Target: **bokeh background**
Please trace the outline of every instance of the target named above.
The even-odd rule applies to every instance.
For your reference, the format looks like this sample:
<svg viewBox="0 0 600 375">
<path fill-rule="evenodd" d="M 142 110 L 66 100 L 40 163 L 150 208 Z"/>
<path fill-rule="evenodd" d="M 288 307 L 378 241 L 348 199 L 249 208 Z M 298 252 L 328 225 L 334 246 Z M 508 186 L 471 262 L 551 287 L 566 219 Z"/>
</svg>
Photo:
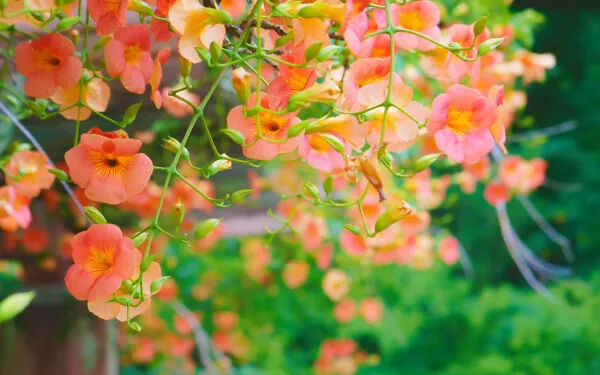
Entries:
<svg viewBox="0 0 600 375">
<path fill-rule="evenodd" d="M 445 211 L 450 230 L 461 242 L 473 263 L 474 275 L 467 275 L 462 268 L 437 265 L 421 271 L 393 266 L 362 270 L 356 275 L 365 294 L 377 289 L 386 309 L 382 323 L 373 326 L 358 320 L 341 326 L 332 319 L 323 319 L 324 311 L 331 311 L 331 301 L 319 294 L 279 288 L 264 291 L 260 284 L 246 284 L 243 263 L 239 260 L 240 240 L 229 237 L 218 244 L 211 257 L 200 257 L 172 244 L 166 246 L 167 256 L 163 267 L 174 276 L 189 309 L 210 313 L 233 306 L 248 324 L 234 343 L 240 359 L 234 363 L 237 374 L 310 374 L 321 341 L 329 337 L 351 337 L 368 353 L 377 353 L 371 364 L 360 368 L 358 374 L 461 375 L 600 375 L 600 152 L 598 146 L 600 119 L 600 4 L 594 1 L 574 0 L 570 1 L 514 0 L 514 10 L 536 9 L 523 15 L 539 25 L 531 36 L 534 52 L 555 54 L 558 66 L 548 72 L 546 81 L 528 86 L 528 107 L 518 115 L 509 143 L 509 150 L 528 158 L 540 156 L 548 161 L 548 183 L 531 196 L 532 201 L 557 230 L 571 240 L 575 254 L 571 277 L 550 284 L 556 301 L 547 300 L 527 286 L 507 251 L 493 210 L 484 200 L 480 190 L 472 195 L 461 194 L 456 186 L 449 191 L 448 200 L 457 202 Z M 82 374 L 176 374 L 184 371 L 181 362 L 159 367 L 161 353 L 149 364 L 137 364 L 130 355 L 137 348 L 146 348 L 149 343 L 119 333 L 115 324 L 106 325 L 89 316 L 75 301 L 53 289 L 42 289 L 41 296 L 25 313 L 0 328 L 0 374 L 30 374 L 31 368 L 18 361 L 38 362 L 38 368 L 59 361 L 68 362 Z M 508 208 L 512 221 L 525 243 L 544 259 L 560 264 L 567 264 L 556 245 L 550 241 L 518 203 L 512 202 Z M 196 285 L 208 285 L 214 275 L 231 275 L 212 292 L 215 297 L 205 301 L 194 297 Z M 52 129 L 48 123 L 30 124 L 43 142 L 67 131 L 61 123 Z M 9 277 L 12 265 L 2 264 L 6 272 L 0 281 L 0 292 L 4 294 L 19 287 L 19 282 Z M 546 137 L 535 131 L 566 123 L 576 124 L 573 130 Z M 494 14 L 494 0 L 467 2 L 476 12 Z M 153 123 L 156 132 L 176 130 L 177 125 L 163 119 Z M 176 312 L 165 308 L 161 314 L 176 333 Z M 312 274 L 303 290 L 320 289 L 320 278 Z M 45 358 L 44 352 L 51 353 L 49 345 L 64 346 L 59 358 Z M 36 347 L 23 348 L 23 330 L 37 341 Z M 170 346 L 184 345 L 174 337 L 160 336 Z M 240 183 L 235 177 L 221 181 L 226 187 Z M 273 248 L 294 252 L 275 240 Z M 208 319 L 204 327 L 209 333 L 215 328 Z M 124 353 L 119 365 L 118 341 Z M 450 8 L 457 1 L 444 0 Z M 216 122 L 220 115 L 217 109 L 213 115 Z"/>
</svg>

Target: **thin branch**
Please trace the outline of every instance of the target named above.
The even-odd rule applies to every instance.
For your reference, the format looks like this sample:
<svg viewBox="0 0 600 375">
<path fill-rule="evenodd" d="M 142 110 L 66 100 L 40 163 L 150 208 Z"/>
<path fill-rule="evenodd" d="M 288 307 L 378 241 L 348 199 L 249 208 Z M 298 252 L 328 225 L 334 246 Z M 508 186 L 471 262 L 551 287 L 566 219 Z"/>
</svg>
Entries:
<svg viewBox="0 0 600 375">
<path fill-rule="evenodd" d="M 578 125 L 576 120 L 572 120 L 565 122 L 558 125 L 548 127 L 543 129 L 535 130 L 530 131 L 519 134 L 513 134 L 507 137 L 507 141 L 513 143 L 530 141 L 530 140 L 541 137 L 548 137 L 568 132 L 576 129 Z"/>
</svg>

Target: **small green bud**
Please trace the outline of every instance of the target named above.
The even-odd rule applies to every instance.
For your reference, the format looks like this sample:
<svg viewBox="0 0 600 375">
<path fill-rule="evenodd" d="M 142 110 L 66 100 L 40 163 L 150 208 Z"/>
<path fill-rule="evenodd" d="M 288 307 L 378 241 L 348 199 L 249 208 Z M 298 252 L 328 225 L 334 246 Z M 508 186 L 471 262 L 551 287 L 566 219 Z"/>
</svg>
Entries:
<svg viewBox="0 0 600 375">
<path fill-rule="evenodd" d="M 87 206 L 83 208 L 85 212 L 87 217 L 95 224 L 105 224 L 108 222 L 105 218 L 97 208 L 91 206 Z"/>
<path fill-rule="evenodd" d="M 205 237 L 217 227 L 218 227 L 222 219 L 218 219 L 214 218 L 213 219 L 209 219 L 202 222 L 197 225 L 194 234 L 195 241 L 201 239 Z"/>
</svg>

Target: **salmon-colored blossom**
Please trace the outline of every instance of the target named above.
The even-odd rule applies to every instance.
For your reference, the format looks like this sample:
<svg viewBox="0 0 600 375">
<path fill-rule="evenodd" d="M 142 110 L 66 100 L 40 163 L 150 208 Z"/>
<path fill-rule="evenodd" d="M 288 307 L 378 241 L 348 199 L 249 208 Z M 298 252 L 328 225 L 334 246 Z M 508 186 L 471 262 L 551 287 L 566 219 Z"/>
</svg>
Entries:
<svg viewBox="0 0 600 375">
<path fill-rule="evenodd" d="M 310 270 L 310 266 L 307 262 L 298 260 L 293 260 L 285 264 L 282 274 L 282 278 L 287 287 L 291 289 L 295 289 L 303 285 L 306 281 Z"/>
<path fill-rule="evenodd" d="M 545 179 L 545 175 L 547 167 L 547 162 L 540 158 L 535 158 L 531 160 L 525 160 L 518 156 L 508 156 L 500 163 L 499 172 L 499 176 L 503 183 L 510 189 L 522 194 L 527 194 L 541 186 Z"/>
<path fill-rule="evenodd" d="M 279 110 L 287 106 L 289 98 L 294 94 L 302 91 L 310 87 L 316 82 L 317 74 L 315 68 L 303 68 L 291 67 L 283 63 L 279 65 L 279 74 L 269 85 L 267 89 L 267 94 L 269 98 L 269 105 L 273 108 Z M 293 64 L 303 64 L 305 60 L 304 50 L 300 48 L 295 49 L 282 55 L 281 59 Z"/>
<path fill-rule="evenodd" d="M 164 110 L 170 115 L 177 118 L 182 118 L 192 114 L 194 110 L 189 104 L 173 96 L 169 95 L 169 92 L 175 88 L 169 87 L 164 87 L 161 91 L 162 102 L 164 106 Z M 188 90 L 184 90 L 177 93 L 178 96 L 186 100 L 196 106 L 200 104 L 200 97 L 196 94 Z"/>
<path fill-rule="evenodd" d="M 427 124 L 427 130 L 435 136 L 437 146 L 453 160 L 458 162 L 475 163 L 483 156 L 490 152 L 494 144 L 494 139 L 489 128 L 496 122 L 498 115 L 498 110 L 495 103 L 477 91 L 462 85 L 454 85 L 444 94 L 439 95 L 433 102 L 432 114 Z"/>
<path fill-rule="evenodd" d="M 162 49 L 158 52 L 154 61 L 154 65 L 152 73 L 149 82 L 151 87 L 151 91 L 150 98 L 153 102 L 158 110 L 161 108 L 163 103 L 163 98 L 161 93 L 159 90 L 160 83 L 162 79 L 163 74 L 162 69 L 162 65 L 166 63 L 170 56 L 171 52 L 171 48 L 166 47 Z"/>
<path fill-rule="evenodd" d="M 216 43 L 220 48 L 225 38 L 225 26 L 218 21 L 213 15 L 214 9 L 204 7 L 200 2 L 193 0 L 176 0 L 167 14 L 172 27 L 181 35 L 179 39 L 178 46 L 179 52 L 182 57 L 193 63 L 199 63 L 201 60 L 195 48 L 198 47 L 208 49 L 212 43 Z"/>
<path fill-rule="evenodd" d="M 457 238 L 453 236 L 447 236 L 440 240 L 438 247 L 438 254 L 440 258 L 445 264 L 450 266 L 455 264 L 459 260 L 460 254 L 460 244 Z"/>
<path fill-rule="evenodd" d="M 352 320 L 356 313 L 356 304 L 352 299 L 346 298 L 341 301 L 335 305 L 333 313 L 336 320 L 340 323 L 346 323 Z"/>
<path fill-rule="evenodd" d="M 65 282 L 68 290 L 77 300 L 102 301 L 108 300 L 121 286 L 122 282 L 129 279 L 134 275 L 136 266 L 136 251 L 132 239 L 124 237 L 118 226 L 111 224 L 94 224 L 87 230 L 76 234 L 72 240 L 72 255 L 74 263 L 68 270 L 65 277 Z"/>
<path fill-rule="evenodd" d="M 232 108 L 227 117 L 227 125 L 229 129 L 237 130 L 244 135 L 246 144 L 251 144 L 251 146 L 243 147 L 243 152 L 246 157 L 261 160 L 269 160 L 275 158 L 278 154 L 287 153 L 293 151 L 297 148 L 299 141 L 298 137 L 290 138 L 286 140 L 288 129 L 292 126 L 300 121 L 293 112 L 285 115 L 279 115 L 263 111 L 260 112 L 259 117 L 260 122 L 257 127 L 257 120 L 256 116 L 245 117 L 243 113 L 242 105 Z M 256 103 L 256 94 L 252 94 L 247 104 L 248 109 L 254 107 Z M 261 96 L 261 107 L 268 109 L 272 109 L 268 103 L 268 98 L 265 96 Z M 269 139 L 277 141 L 285 141 L 280 143 L 272 143 L 268 141 Z M 264 139 L 260 139 L 256 140 L 259 131 Z"/>
<path fill-rule="evenodd" d="M 484 192 L 484 197 L 490 205 L 494 206 L 505 203 L 510 200 L 510 192 L 506 185 L 499 181 L 490 181 L 486 186 Z"/>
<path fill-rule="evenodd" d="M 345 162 L 342 154 L 336 151 L 318 134 L 309 134 L 311 135 L 306 135 L 301 139 L 298 150 L 299 155 L 311 166 L 316 169 L 326 172 L 330 172 L 344 168 Z M 350 155 L 350 150 L 349 146 L 346 146 L 346 153 Z"/>
<path fill-rule="evenodd" d="M 81 78 L 83 70 L 81 61 L 74 56 L 75 48 L 73 44 L 69 39 L 58 33 L 50 33 L 34 40 L 19 44 L 15 50 L 15 59 L 18 72 L 26 77 L 24 88 L 25 94 L 38 98 L 49 98 L 56 92 L 58 87 L 68 89 L 74 86 Z"/>
<path fill-rule="evenodd" d="M 426 0 L 414 1 L 401 5 L 394 4 L 389 7 L 392 15 L 392 24 L 401 28 L 421 33 L 435 40 L 441 40 L 441 32 L 438 26 L 440 19 L 440 10 L 432 1 Z M 415 49 L 423 51 L 428 51 L 436 47 L 433 43 L 419 36 L 402 31 L 395 33 L 394 37 L 397 47 L 409 50 Z"/>
<path fill-rule="evenodd" d="M 340 301 L 349 291 L 349 279 L 345 272 L 339 269 L 329 269 L 325 275 L 322 280 L 322 288 L 324 292 L 331 300 L 336 301 Z"/>
<path fill-rule="evenodd" d="M 383 315 L 383 305 L 380 299 L 373 297 L 369 297 L 363 299 L 360 303 L 359 311 L 361 316 L 366 322 L 370 324 L 374 324 L 380 321 Z"/>
<path fill-rule="evenodd" d="M 27 228 L 32 220 L 30 208 L 29 209 L 30 198 L 18 195 L 14 186 L 2 186 L 0 189 L 0 228 L 9 232 L 13 232 L 20 228 Z"/>
<path fill-rule="evenodd" d="M 127 13 L 128 0 L 88 0 L 88 9 L 91 17 L 96 24 L 96 31 L 98 35 L 111 35 L 117 28 L 125 26 L 127 22 L 126 12 Z"/>
<path fill-rule="evenodd" d="M 32 198 L 38 196 L 42 189 L 49 189 L 55 180 L 55 176 L 48 172 L 49 162 L 46 156 L 36 151 L 19 151 L 12 154 L 9 163 L 5 166 L 7 184 L 13 186 L 18 194 L 23 196 Z"/>
<path fill-rule="evenodd" d="M 100 78 L 94 77 L 90 78 L 84 77 L 82 85 L 76 85 L 67 90 L 59 86 L 56 91 L 50 98 L 54 102 L 59 105 L 61 115 L 67 119 L 83 121 L 89 119 L 93 110 L 97 112 L 104 112 L 107 108 L 110 99 L 111 93 L 109 86 Z M 80 97 L 85 106 L 78 105 Z M 89 74 L 92 72 L 86 72 Z"/>
<path fill-rule="evenodd" d="M 69 168 L 69 173 L 75 184 L 84 189 L 86 197 L 97 202 L 112 204 L 118 204 L 123 202 L 133 195 L 144 190 L 148 183 L 153 170 L 153 164 L 149 157 L 138 152 L 142 144 L 141 141 L 122 137 L 114 133 L 104 133 L 94 129 L 86 134 L 82 135 L 80 144 L 68 151 L 65 155 L 65 159 Z"/>
<path fill-rule="evenodd" d="M 107 71 L 111 77 L 119 77 L 125 89 L 133 93 L 140 94 L 144 93 L 146 84 L 149 82 L 153 69 L 153 62 L 150 53 L 150 29 L 148 25 L 142 24 L 137 24 L 119 28 L 113 33 L 114 38 L 107 43 L 104 47 L 104 52 Z"/>
</svg>

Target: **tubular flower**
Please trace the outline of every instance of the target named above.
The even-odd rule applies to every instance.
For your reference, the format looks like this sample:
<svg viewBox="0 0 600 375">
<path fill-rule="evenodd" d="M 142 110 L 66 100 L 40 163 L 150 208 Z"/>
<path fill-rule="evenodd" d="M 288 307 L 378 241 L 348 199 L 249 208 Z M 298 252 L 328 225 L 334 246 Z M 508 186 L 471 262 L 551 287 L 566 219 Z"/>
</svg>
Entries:
<svg viewBox="0 0 600 375">
<path fill-rule="evenodd" d="M 197 47 L 208 49 L 213 42 L 222 47 L 225 36 L 225 27 L 219 20 L 226 21 L 226 19 L 221 19 L 225 13 L 223 12 L 218 13 L 216 10 L 202 6 L 200 2 L 193 0 L 176 0 L 168 13 L 169 20 L 173 28 L 181 35 L 179 40 L 178 47 L 181 56 L 193 63 L 199 63 L 201 59 L 195 49 Z"/>
<path fill-rule="evenodd" d="M 121 286 L 122 282 L 129 279 L 134 275 L 136 266 L 136 250 L 131 239 L 123 236 L 122 231 L 114 224 L 95 224 L 88 229 L 74 236 L 71 242 L 72 248 L 72 255 L 74 263 L 68 270 L 65 276 L 66 287 L 73 296 L 79 300 L 99 301 L 108 300 Z"/>
<path fill-rule="evenodd" d="M 148 184 L 153 168 L 153 163 L 147 155 L 138 153 L 142 143 L 138 140 L 126 138 L 115 133 L 104 133 L 95 128 L 86 134 L 82 135 L 80 144 L 68 151 L 65 155 L 65 159 L 69 168 L 69 172 L 75 184 L 84 189 L 86 197 L 94 201 L 111 204 L 118 204 L 123 202 L 133 195 L 142 191 Z"/>
<path fill-rule="evenodd" d="M 125 26 L 127 23 L 126 15 L 127 11 L 128 0 L 90 0 L 88 3 L 88 7 L 90 15 L 96 24 L 96 31 L 98 35 L 108 35 L 113 33 L 117 28 Z"/>
<path fill-rule="evenodd" d="M 31 221 L 31 213 L 29 206 L 30 198 L 19 196 L 13 186 L 4 186 L 0 188 L 0 228 L 9 232 L 13 232 L 20 228 L 27 228 Z"/>
<path fill-rule="evenodd" d="M 159 88 L 163 73 L 162 72 L 162 64 L 166 63 L 170 56 L 171 52 L 171 48 L 163 48 L 158 52 L 154 61 L 154 65 L 152 73 L 149 81 L 151 88 L 151 92 L 150 97 L 157 109 L 161 109 L 163 102 L 163 98 Z"/>
<path fill-rule="evenodd" d="M 153 69 L 153 62 L 150 53 L 150 30 L 148 25 L 138 24 L 124 27 L 117 29 L 114 34 L 114 38 L 107 43 L 104 48 L 106 67 L 108 72 L 111 77 L 119 77 L 125 89 L 133 93 L 139 94 L 143 94 L 145 90 L 145 85 L 149 82 Z"/>
<path fill-rule="evenodd" d="M 402 5 L 391 5 L 391 11 L 394 25 L 406 29 L 419 32 L 430 37 L 435 40 L 441 39 L 441 32 L 438 26 L 440 19 L 440 10 L 433 2 L 426 0 L 421 1 L 415 1 Z M 404 32 L 397 32 L 394 37 L 398 47 L 409 50 L 416 49 L 423 51 L 428 51 L 436 47 L 434 44 L 419 36 Z"/>
<path fill-rule="evenodd" d="M 29 42 L 24 42 L 18 45 L 15 51 L 16 69 L 27 78 L 24 87 L 25 94 L 38 98 L 49 98 L 56 92 L 58 87 L 67 89 L 72 87 L 80 80 L 83 70 L 81 60 L 74 56 L 75 48 L 70 40 L 58 33 L 51 33 Z"/>
<path fill-rule="evenodd" d="M 301 68 L 291 67 L 285 64 L 280 64 L 279 74 L 269 85 L 267 89 L 267 93 L 269 97 L 269 103 L 272 108 L 279 110 L 287 106 L 289 98 L 294 94 L 302 91 L 312 86 L 316 81 L 317 77 L 316 70 L 311 68 Z M 282 59 L 288 62 L 296 64 L 301 64 L 305 62 L 304 52 L 301 48 L 297 48 L 290 52 L 283 54 Z"/>
<path fill-rule="evenodd" d="M 345 165 L 343 156 L 332 148 L 319 134 L 310 134 L 303 137 L 300 142 L 298 151 L 300 156 L 310 165 L 314 168 L 329 173 L 337 169 L 343 169 Z M 350 154 L 350 148 L 346 146 L 346 153 Z"/>
<path fill-rule="evenodd" d="M 5 166 L 7 184 L 13 186 L 18 194 L 23 196 L 32 198 L 38 196 L 42 189 L 48 189 L 53 183 L 56 177 L 47 170 L 49 166 L 47 157 L 39 152 L 35 151 L 19 151 L 12 154 L 9 163 Z"/>
<path fill-rule="evenodd" d="M 278 154 L 287 153 L 293 151 L 297 148 L 299 141 L 298 137 L 291 138 L 286 140 L 288 129 L 300 120 L 292 113 L 284 115 L 279 115 L 267 112 L 260 112 L 259 117 L 260 121 L 257 125 L 256 116 L 244 117 L 242 106 L 237 106 L 230 111 L 227 118 L 227 125 L 229 129 L 237 130 L 244 135 L 246 144 L 253 144 L 243 148 L 243 152 L 246 157 L 261 160 L 269 160 L 275 158 Z M 253 94 L 247 103 L 249 109 L 256 104 L 256 94 Z M 268 100 L 264 95 L 261 99 L 261 104 L 263 108 L 268 108 Z M 258 130 L 265 139 L 260 139 L 256 140 L 258 136 Z M 273 143 L 268 141 L 269 139 L 276 141 L 284 141 L 280 143 Z"/>
<path fill-rule="evenodd" d="M 82 121 L 89 119 L 93 110 L 97 112 L 104 112 L 108 105 L 111 93 L 108 85 L 101 78 L 92 78 L 88 80 L 84 78 L 82 86 L 76 85 L 69 89 L 58 88 L 55 93 L 49 98 L 60 106 L 60 114 L 67 119 L 75 120 L 78 119 Z M 82 101 L 87 107 L 77 105 L 81 94 Z"/>
<path fill-rule="evenodd" d="M 453 160 L 457 162 L 475 163 L 492 149 L 494 140 L 489 128 L 496 122 L 498 115 L 498 110 L 495 103 L 477 91 L 462 85 L 454 85 L 444 94 L 439 95 L 433 102 L 431 117 L 427 124 L 427 130 L 435 136 L 437 146 Z"/>
</svg>

